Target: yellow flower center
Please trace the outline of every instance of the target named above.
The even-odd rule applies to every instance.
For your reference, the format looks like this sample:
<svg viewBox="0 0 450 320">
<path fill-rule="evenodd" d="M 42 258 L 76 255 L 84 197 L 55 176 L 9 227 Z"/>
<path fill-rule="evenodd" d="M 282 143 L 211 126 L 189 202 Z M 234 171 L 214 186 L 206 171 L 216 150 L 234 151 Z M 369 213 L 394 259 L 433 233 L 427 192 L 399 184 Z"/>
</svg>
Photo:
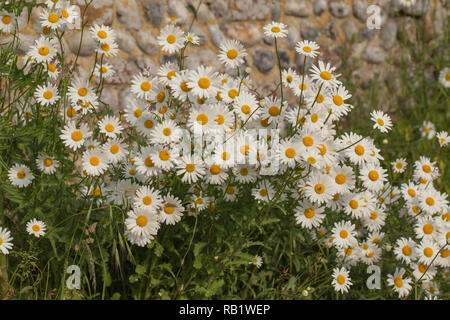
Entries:
<svg viewBox="0 0 450 320">
<path fill-rule="evenodd" d="M 202 113 L 197 116 L 197 119 L 196 119 L 199 124 L 204 125 L 208 123 L 208 117 L 207 115 Z"/>
<path fill-rule="evenodd" d="M 204 89 L 208 89 L 210 86 L 210 80 L 206 78 L 201 78 L 198 80 L 198 84 L 200 88 Z"/>
<path fill-rule="evenodd" d="M 240 174 L 243 176 L 247 176 L 248 174 L 248 169 L 246 168 L 241 168 L 240 170 Z"/>
<path fill-rule="evenodd" d="M 428 165 L 423 165 L 422 168 L 423 171 L 427 173 L 430 173 L 431 171 L 431 167 Z"/>
<path fill-rule="evenodd" d="M 110 148 L 110 152 L 113 154 L 117 154 L 119 151 L 119 146 L 117 145 L 112 145 Z"/>
<path fill-rule="evenodd" d="M 317 114 L 315 112 L 311 117 L 311 122 L 316 123 L 317 122 L 319 118 Z"/>
<path fill-rule="evenodd" d="M 423 232 L 426 234 L 431 234 L 433 231 L 433 226 L 430 224 L 425 224 L 423 227 Z"/>
<path fill-rule="evenodd" d="M 323 71 L 320 73 L 320 77 L 325 80 L 327 80 L 327 81 L 331 79 L 332 77 L 331 73 L 327 71 Z"/>
<path fill-rule="evenodd" d="M 296 156 L 296 152 L 295 149 L 291 148 L 287 148 L 285 152 L 286 157 L 290 158 L 291 159 L 295 157 Z"/>
<path fill-rule="evenodd" d="M 348 237 L 348 232 L 345 230 L 341 230 L 339 234 L 341 238 L 345 239 L 346 238 Z"/>
<path fill-rule="evenodd" d="M 48 16 L 48 21 L 51 23 L 57 23 L 59 20 L 59 18 L 57 14 L 53 13 Z"/>
<path fill-rule="evenodd" d="M 372 181 L 377 181 L 379 179 L 379 175 L 377 171 L 373 170 L 371 170 L 368 175 L 369 179 Z"/>
<path fill-rule="evenodd" d="M 340 106 L 343 104 L 343 100 L 341 96 L 337 95 L 333 97 L 333 101 L 335 105 Z"/>
<path fill-rule="evenodd" d="M 405 245 L 402 249 L 402 253 L 406 256 L 410 256 L 412 253 L 412 251 L 411 247 L 406 245 L 406 247 Z"/>
<path fill-rule="evenodd" d="M 50 91 L 45 91 L 43 94 L 44 98 L 48 100 L 49 100 L 53 97 L 53 93 Z"/>
<path fill-rule="evenodd" d="M 274 117 L 279 115 L 280 114 L 280 110 L 277 106 L 273 106 L 269 108 L 269 113 L 271 116 L 275 116 Z"/>
<path fill-rule="evenodd" d="M 317 95 L 316 102 L 318 103 L 322 103 L 324 101 L 325 97 L 321 94 L 320 93 Z"/>
<path fill-rule="evenodd" d="M 171 129 L 169 128 L 164 128 L 163 130 L 163 134 L 166 136 L 170 136 L 171 134 Z"/>
<path fill-rule="evenodd" d="M 69 15 L 68 11 L 63 9 L 62 11 L 61 9 L 61 13 L 63 17 L 67 19 L 69 16 Z"/>
<path fill-rule="evenodd" d="M 152 198 L 149 196 L 144 196 L 142 200 L 144 204 L 148 206 L 149 205 L 152 203 Z"/>
<path fill-rule="evenodd" d="M 229 89 L 228 96 L 232 99 L 233 99 L 240 93 L 235 89 L 231 89 L 230 91 Z"/>
<path fill-rule="evenodd" d="M 194 171 L 196 167 L 195 166 L 194 164 L 186 164 L 186 168 L 185 166 L 186 171 L 190 173 Z"/>
<path fill-rule="evenodd" d="M 416 193 L 415 190 L 411 189 L 407 189 L 409 190 L 407 192 L 409 196 L 414 197 L 415 197 Z"/>
<path fill-rule="evenodd" d="M 427 205 L 432 206 L 433 206 L 435 202 L 433 198 L 429 197 L 427 197 L 425 201 Z"/>
<path fill-rule="evenodd" d="M 110 47 L 109 44 L 104 43 L 104 44 L 101 45 L 101 49 L 106 52 L 109 52 L 110 51 Z"/>
<path fill-rule="evenodd" d="M 273 26 L 271 29 L 272 32 L 274 33 L 278 33 L 282 30 L 277 26 Z"/>
<path fill-rule="evenodd" d="M 215 175 L 219 174 L 221 170 L 219 166 L 217 165 L 212 165 L 210 168 L 210 173 L 213 175 Z"/>
<path fill-rule="evenodd" d="M 170 44 L 172 44 L 176 42 L 176 36 L 171 34 L 172 35 L 168 35 L 166 40 L 168 40 L 166 41 Z"/>
<path fill-rule="evenodd" d="M 148 167 L 153 167 L 154 165 L 154 164 L 150 157 L 147 157 L 145 160 L 145 165 Z"/>
<path fill-rule="evenodd" d="M 235 59 L 238 55 L 238 54 L 237 50 L 233 49 L 230 49 L 229 51 L 228 49 L 227 56 L 229 59 Z"/>
<path fill-rule="evenodd" d="M 190 89 L 187 85 L 187 81 L 183 81 L 180 85 L 181 89 L 185 92 L 187 92 L 191 91 L 191 87 Z"/>
<path fill-rule="evenodd" d="M 93 166 L 98 166 L 100 162 L 99 158 L 95 156 L 94 156 L 90 158 L 90 164 Z"/>
<path fill-rule="evenodd" d="M 45 56 L 47 56 L 48 55 L 50 51 L 48 47 L 44 46 L 42 47 L 40 47 L 38 51 L 40 55 Z"/>
<path fill-rule="evenodd" d="M 170 71 L 167 73 L 167 77 L 170 81 L 172 78 L 172 77 L 176 77 L 176 72 L 174 71 Z"/>
<path fill-rule="evenodd" d="M 384 126 L 384 122 L 383 119 L 379 118 L 378 117 L 377 122 L 380 126 Z"/>
<path fill-rule="evenodd" d="M 312 51 L 311 47 L 307 46 L 304 46 L 303 49 L 304 52 L 310 53 Z"/>
<path fill-rule="evenodd" d="M 52 166 L 53 162 L 53 160 L 49 158 L 45 158 L 43 162 L 46 167 L 48 167 Z"/>
<path fill-rule="evenodd" d="M 226 193 L 230 195 L 231 195 L 235 193 L 235 189 L 231 186 L 229 186 L 228 188 L 227 186 Z"/>
<path fill-rule="evenodd" d="M 159 157 L 160 159 L 164 161 L 166 161 L 170 159 L 170 153 L 166 150 L 162 150 L 161 152 L 160 150 Z"/>
<path fill-rule="evenodd" d="M 88 94 L 88 90 L 85 88 L 79 88 L 78 93 L 79 96 L 83 97 L 87 95 Z"/>
<path fill-rule="evenodd" d="M 105 127 L 105 130 L 108 132 L 113 132 L 115 128 L 114 129 L 114 125 L 108 123 Z"/>
<path fill-rule="evenodd" d="M 162 103 L 164 101 L 165 97 L 165 93 L 164 92 L 160 92 L 158 93 L 156 98 L 159 103 Z"/>
<path fill-rule="evenodd" d="M 308 147 L 313 145 L 314 141 L 311 137 L 307 136 L 303 138 L 302 141 L 305 146 Z"/>
<path fill-rule="evenodd" d="M 427 257 L 431 257 L 433 254 L 433 250 L 431 248 L 427 247 L 424 249 L 424 255 Z"/>
<path fill-rule="evenodd" d="M 146 121 L 145 119 L 144 125 L 147 129 L 151 129 L 153 126 L 154 125 L 152 120 L 148 119 Z"/>
<path fill-rule="evenodd" d="M 2 18 L 2 22 L 6 25 L 10 24 L 12 20 L 12 18 L 10 16 L 6 15 L 5 14 Z"/>
<path fill-rule="evenodd" d="M 26 175 L 26 173 L 24 171 L 20 170 L 17 172 L 17 177 L 20 179 L 24 179 Z"/>
<path fill-rule="evenodd" d="M 142 91 L 148 92 L 151 88 L 151 84 L 147 81 L 144 81 L 142 82 L 140 88 L 141 86 Z"/>
<path fill-rule="evenodd" d="M 74 131 L 71 135 L 72 140 L 76 141 L 76 142 L 80 141 L 83 137 L 82 133 L 80 132 L 82 131 Z"/>
<path fill-rule="evenodd" d="M 143 227 L 147 225 L 148 221 L 147 217 L 141 215 L 136 218 L 136 223 L 139 227 Z"/>
<path fill-rule="evenodd" d="M 354 149 L 355 153 L 360 156 L 364 154 L 365 150 L 363 146 L 359 145 L 357 145 Z"/>
<path fill-rule="evenodd" d="M 315 185 L 314 189 L 317 194 L 322 194 L 325 190 L 325 186 L 322 184 L 319 184 Z"/>
<path fill-rule="evenodd" d="M 335 178 L 335 182 L 340 185 L 344 184 L 346 182 L 346 178 L 345 175 L 341 174 L 338 174 Z"/>
<path fill-rule="evenodd" d="M 359 205 L 358 201 L 354 200 L 350 200 L 349 204 L 352 209 L 356 209 L 360 206 Z"/>
<path fill-rule="evenodd" d="M 40 231 L 40 229 L 39 225 L 36 224 L 32 226 L 32 230 L 36 232 Z"/>
<path fill-rule="evenodd" d="M 246 105 L 244 105 L 241 107 L 241 111 L 245 114 L 249 114 L 251 111 L 251 110 L 250 106 Z"/>
<path fill-rule="evenodd" d="M 345 277 L 342 275 L 338 275 L 336 279 L 338 283 L 338 284 L 343 285 L 345 282 Z"/>
<path fill-rule="evenodd" d="M 164 208 L 164 212 L 167 214 L 173 214 L 174 210 L 175 212 L 175 207 L 173 206 L 165 205 Z"/>
<path fill-rule="evenodd" d="M 97 36 L 102 39 L 106 39 L 108 35 L 107 36 L 107 32 L 103 30 L 100 30 L 97 32 Z"/>
<path fill-rule="evenodd" d="M 261 189 L 259 192 L 260 195 L 264 197 L 267 196 L 267 190 L 265 189 Z"/>
<path fill-rule="evenodd" d="M 378 213 L 374 211 L 374 213 L 373 211 L 370 215 L 370 219 L 374 220 L 377 219 L 378 215 Z"/>
<path fill-rule="evenodd" d="M 310 208 L 307 208 L 304 213 L 305 217 L 308 217 L 306 218 L 311 219 L 315 214 L 314 210 Z"/>
</svg>

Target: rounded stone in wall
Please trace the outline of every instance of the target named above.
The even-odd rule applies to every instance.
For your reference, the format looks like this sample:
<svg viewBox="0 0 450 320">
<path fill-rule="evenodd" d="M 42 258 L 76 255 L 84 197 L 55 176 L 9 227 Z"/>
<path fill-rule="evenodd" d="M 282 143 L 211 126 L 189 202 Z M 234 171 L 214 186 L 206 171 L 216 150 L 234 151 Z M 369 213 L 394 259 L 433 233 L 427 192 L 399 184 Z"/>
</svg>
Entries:
<svg viewBox="0 0 450 320">
<path fill-rule="evenodd" d="M 263 48 L 258 48 L 252 53 L 253 64 L 261 73 L 266 74 L 270 72 L 274 66 L 276 60 L 275 55 L 273 52 Z"/>
<path fill-rule="evenodd" d="M 329 3 L 329 9 L 332 15 L 338 18 L 343 18 L 349 15 L 351 11 L 351 9 L 349 5 L 345 2 L 341 1 L 334 1 Z"/>
</svg>

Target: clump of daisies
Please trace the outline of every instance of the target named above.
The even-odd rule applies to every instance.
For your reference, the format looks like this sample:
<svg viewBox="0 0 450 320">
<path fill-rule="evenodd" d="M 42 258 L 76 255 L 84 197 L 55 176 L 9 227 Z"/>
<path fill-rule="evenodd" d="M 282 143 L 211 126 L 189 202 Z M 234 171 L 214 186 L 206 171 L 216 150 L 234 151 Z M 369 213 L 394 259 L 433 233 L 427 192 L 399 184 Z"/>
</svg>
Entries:
<svg viewBox="0 0 450 320">
<path fill-rule="evenodd" d="M 415 159 L 399 158 L 389 162 L 385 160 L 373 137 L 339 130 L 338 125 L 355 107 L 349 101 L 352 96 L 340 79 L 335 67 L 320 59 L 320 46 L 314 41 L 299 41 L 295 47 L 300 57 L 313 59 L 314 63 L 309 69 L 303 64 L 301 72 L 279 69 L 280 83 L 273 93 L 265 92 L 250 78 L 251 71 L 245 66 L 247 51 L 238 40 L 226 40 L 220 46 L 217 59 L 229 73 L 207 65 L 188 70 L 184 65 L 185 50 L 199 43 L 198 36 L 171 22 L 163 28 L 156 40 L 164 53 L 179 55 L 178 63 L 167 62 L 154 69 L 145 69 L 134 75 L 123 112 L 114 114 L 102 101 L 100 88 L 105 78 L 115 77 L 108 59 L 119 51 L 114 30 L 107 26 L 95 24 L 88 29 L 96 44 L 96 60 L 89 76 L 75 73 L 68 83 L 65 97 L 55 74 L 63 73 L 57 59 L 62 51 L 55 32 L 78 21 L 76 13 L 61 0 L 61 5 L 46 8 L 41 14 L 41 24 L 47 31 L 29 49 L 27 59 L 44 70 L 45 81 L 34 90 L 33 98 L 41 108 L 57 108 L 62 125 L 59 129 L 59 140 L 77 161 L 73 167 L 80 186 L 79 199 L 93 199 L 90 205 L 119 205 L 127 215 L 123 222 L 126 239 L 135 246 L 146 247 L 157 237 L 161 229 L 168 228 L 192 216 L 201 217 L 203 212 L 214 214 L 220 211 L 222 202 L 254 202 L 266 208 L 280 207 L 292 208 L 291 220 L 315 242 L 330 249 L 333 266 L 330 284 L 341 294 L 349 293 L 353 284 L 351 273 L 358 268 L 379 264 L 384 254 L 394 254 L 397 270 L 386 280 L 401 299 L 409 294 L 412 280 L 404 275 L 407 269 L 417 280 L 432 281 L 438 270 L 450 267 L 449 251 L 447 246 L 450 222 L 447 194 L 436 189 L 433 182 L 441 176 L 435 161 L 425 156 Z M 11 164 L 8 173 L 9 183 L 19 188 L 28 188 L 38 176 L 57 175 L 63 161 L 49 150 L 41 150 L 37 159 L 32 162 Z M 387 135 L 394 125 L 389 115 L 379 109 L 370 115 L 372 131 L 380 135 Z M 404 237 L 392 238 L 385 223 L 399 209 L 406 222 Z M 288 36 L 287 26 L 278 21 L 264 26 L 264 34 L 276 40 Z M 422 136 L 431 139 L 437 134 L 441 146 L 449 142 L 446 132 L 437 133 L 433 123 L 424 122 Z M 28 234 L 38 237 L 44 236 L 47 226 L 41 221 L 34 219 L 27 223 Z M 10 232 L 0 228 L 0 250 L 6 254 L 11 247 Z M 262 268 L 262 258 L 257 255 L 249 263 Z M 5 18 L 0 28 L 7 33 L 9 19 Z M 286 91 L 292 92 L 293 100 L 287 101 Z"/>
</svg>

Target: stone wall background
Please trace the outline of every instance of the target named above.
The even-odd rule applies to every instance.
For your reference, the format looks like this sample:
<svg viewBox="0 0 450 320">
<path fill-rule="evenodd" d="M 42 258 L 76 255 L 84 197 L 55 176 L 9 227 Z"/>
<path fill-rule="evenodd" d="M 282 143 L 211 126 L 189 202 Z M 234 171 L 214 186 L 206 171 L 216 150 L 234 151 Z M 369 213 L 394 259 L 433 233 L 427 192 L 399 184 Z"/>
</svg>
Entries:
<svg viewBox="0 0 450 320">
<path fill-rule="evenodd" d="M 297 41 L 304 39 L 317 41 L 321 47 L 321 59 L 334 65 L 339 73 L 344 51 L 351 58 L 348 67 L 355 67 L 352 73 L 368 86 L 370 79 L 389 80 L 395 72 L 395 60 L 399 53 L 398 34 L 403 31 L 412 42 L 416 39 L 414 25 L 424 20 L 429 38 L 438 41 L 442 37 L 444 28 L 448 28 L 447 21 L 450 5 L 450 0 L 416 0 L 415 6 L 406 10 L 400 6 L 399 0 L 380 0 L 376 1 L 356 0 L 329 1 L 323 0 L 204 0 L 191 30 L 202 38 L 199 47 L 190 46 L 187 52 L 186 67 L 194 68 L 201 64 L 210 65 L 216 62 L 216 55 L 221 42 L 227 38 L 237 39 L 243 43 L 248 53 L 247 63 L 252 69 L 252 77 L 257 84 L 265 83 L 267 91 L 275 88 L 278 75 L 277 63 L 272 40 L 263 36 L 263 26 L 273 20 L 282 22 L 290 28 L 288 37 L 279 42 L 282 67 L 301 70 L 303 59 L 296 54 L 294 48 Z M 146 67 L 156 69 L 160 64 L 174 57 L 162 54 L 156 40 L 160 29 L 166 25 L 170 17 L 177 17 L 177 21 L 187 30 L 192 20 L 192 14 L 188 7 L 196 8 L 200 0 L 94 0 L 94 7 L 88 9 L 89 26 L 95 23 L 108 25 L 115 29 L 120 50 L 119 56 L 106 59 L 116 70 L 116 77 L 106 85 L 102 99 L 113 107 L 123 109 L 128 90 L 128 85 L 133 75 Z M 22 17 L 20 23 L 20 51 L 24 54 L 37 37 L 40 30 L 38 10 L 34 11 L 29 23 Z M 93 66 L 95 43 L 87 31 L 84 36 L 80 60 L 80 73 L 87 73 Z M 366 9 L 369 4 L 379 5 L 382 10 L 381 30 L 368 30 Z M 66 31 L 65 42 L 70 51 L 69 60 L 73 60 L 78 48 L 80 31 Z"/>
</svg>

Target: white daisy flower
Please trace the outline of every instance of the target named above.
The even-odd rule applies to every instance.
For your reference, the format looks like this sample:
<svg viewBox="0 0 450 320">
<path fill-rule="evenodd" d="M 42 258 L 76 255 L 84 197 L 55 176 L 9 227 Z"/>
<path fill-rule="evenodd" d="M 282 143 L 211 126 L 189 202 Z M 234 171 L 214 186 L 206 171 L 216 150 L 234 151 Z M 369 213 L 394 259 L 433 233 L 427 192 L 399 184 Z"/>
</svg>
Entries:
<svg viewBox="0 0 450 320">
<path fill-rule="evenodd" d="M 441 131 L 437 133 L 436 136 L 438 140 L 440 147 L 443 147 L 450 143 L 450 137 L 446 131 Z"/>
<path fill-rule="evenodd" d="M 14 164 L 8 171 L 8 177 L 10 181 L 13 185 L 18 187 L 20 188 L 25 187 L 32 183 L 34 176 L 31 171 L 27 166 L 20 164 Z"/>
<path fill-rule="evenodd" d="M 388 277 L 387 282 L 389 286 L 392 286 L 394 291 L 398 294 L 400 299 L 401 298 L 407 296 L 412 288 L 410 284 L 412 279 L 404 277 L 405 273 L 406 272 L 404 268 L 398 269 L 397 267 L 393 275 L 392 274 L 388 274 L 387 279 Z"/>
<path fill-rule="evenodd" d="M 0 11 L 0 32 L 6 33 L 7 34 L 11 33 L 15 30 L 16 22 L 16 16 L 11 13 L 4 11 Z"/>
<path fill-rule="evenodd" d="M 406 169 L 407 163 L 405 158 L 399 158 L 392 162 L 391 161 L 391 165 L 394 172 L 399 173 L 403 173 Z"/>
<path fill-rule="evenodd" d="M 167 86 L 175 78 L 176 78 L 179 71 L 179 68 L 177 64 L 171 62 L 167 62 L 159 68 L 157 73 L 158 77 L 158 81 L 163 85 Z"/>
<path fill-rule="evenodd" d="M 93 38 L 95 39 L 102 44 L 108 44 L 115 41 L 116 40 L 116 36 L 115 31 L 111 28 L 107 26 L 103 25 L 94 24 L 89 30 Z"/>
<path fill-rule="evenodd" d="M 35 44 L 29 49 L 27 55 L 31 57 L 33 61 L 39 63 L 43 62 L 47 64 L 51 62 L 56 56 L 57 52 L 58 43 L 56 39 L 49 39 L 43 36 L 42 35 L 39 39 L 35 40 Z"/>
<path fill-rule="evenodd" d="M 249 264 L 253 264 L 254 265 L 258 268 L 260 268 L 262 266 L 263 262 L 263 260 L 261 256 L 257 255 L 255 255 L 255 256 L 249 263 Z"/>
<path fill-rule="evenodd" d="M 65 126 L 60 137 L 63 141 L 64 145 L 70 148 L 74 151 L 83 146 L 85 139 L 89 138 L 93 134 L 89 130 L 88 125 L 84 123 L 80 124 L 79 129 L 74 122 L 68 122 Z"/>
<path fill-rule="evenodd" d="M 47 85 L 38 86 L 34 94 L 35 99 L 40 103 L 40 104 L 45 106 L 52 105 L 57 102 L 60 98 L 58 94 L 58 89 L 55 85 L 51 84 L 47 84 Z"/>
<path fill-rule="evenodd" d="M 12 242 L 11 242 L 13 239 L 13 237 L 11 237 L 10 232 L 9 230 L 0 226 L 0 251 L 4 254 L 6 255 L 9 254 L 9 250 L 11 250 L 13 246 Z"/>
<path fill-rule="evenodd" d="M 119 50 L 119 48 L 116 42 L 110 41 L 109 42 L 101 43 L 96 49 L 96 53 L 97 51 L 100 55 L 104 55 L 106 57 L 116 56 L 118 54 Z"/>
<path fill-rule="evenodd" d="M 180 200 L 172 195 L 168 194 L 169 195 L 164 196 L 162 200 L 162 208 L 159 212 L 159 218 L 161 223 L 173 225 L 180 221 L 182 216 L 185 209 L 182 205 Z"/>
<path fill-rule="evenodd" d="M 58 77 L 60 72 L 59 69 L 59 63 L 56 61 L 52 63 L 47 63 L 47 73 L 50 79 L 52 80 L 56 80 Z"/>
<path fill-rule="evenodd" d="M 36 159 L 36 163 L 40 171 L 44 172 L 46 174 L 52 174 L 56 172 L 56 170 L 59 166 L 59 161 L 54 159 L 53 157 L 43 154 Z"/>
<path fill-rule="evenodd" d="M 428 238 L 424 238 L 417 246 L 417 254 L 419 263 L 423 263 L 427 265 L 430 265 L 434 258 L 438 253 L 440 248 L 437 245 L 434 241 L 435 240 L 431 240 Z"/>
<path fill-rule="evenodd" d="M 234 100 L 233 107 L 235 112 L 241 120 L 245 122 L 251 117 L 254 119 L 258 119 L 260 114 L 262 110 L 256 99 L 256 98 L 253 94 L 248 92 L 244 89 Z"/>
<path fill-rule="evenodd" d="M 135 196 L 133 199 L 133 204 L 135 208 L 143 208 L 149 210 L 153 212 L 161 209 L 162 199 L 160 193 L 152 188 L 147 186 L 142 186 L 135 192 Z"/>
<path fill-rule="evenodd" d="M 217 58 L 227 67 L 234 68 L 238 67 L 244 63 L 244 59 L 247 55 L 246 51 L 240 42 L 236 40 L 225 40 L 220 46 L 220 53 Z"/>
<path fill-rule="evenodd" d="M 276 38 L 283 38 L 287 36 L 288 32 L 287 27 L 285 24 L 272 21 L 273 22 L 264 26 L 264 34 L 269 37 Z"/>
<path fill-rule="evenodd" d="M 257 200 L 261 200 L 265 202 L 268 202 L 272 200 L 272 199 L 275 195 L 275 190 L 271 185 L 270 183 L 266 181 L 261 181 L 256 187 L 251 190 L 252 196 Z"/>
<path fill-rule="evenodd" d="M 444 69 L 440 71 L 439 76 L 439 82 L 446 88 L 450 88 L 450 68 L 446 67 Z M 1 24 L 0 27 L 1 29 Z"/>
<path fill-rule="evenodd" d="M 372 121 L 374 121 L 374 125 L 373 127 L 374 129 L 378 129 L 380 132 L 385 133 L 392 129 L 392 122 L 390 117 L 386 114 L 379 110 L 376 110 L 371 112 L 370 116 Z"/>
<path fill-rule="evenodd" d="M 313 227 L 318 228 L 321 224 L 325 216 L 323 213 L 325 208 L 321 208 L 319 205 L 313 204 L 307 200 L 305 200 L 296 207 L 294 211 L 295 213 L 296 223 L 301 225 L 302 228 L 312 229 Z"/>
<path fill-rule="evenodd" d="M 365 164 L 360 170 L 360 176 L 359 176 L 362 181 L 365 188 L 370 191 L 375 192 L 379 191 L 383 188 L 384 184 L 387 180 L 387 173 L 386 175 L 387 170 L 378 165 L 370 164 Z"/>
<path fill-rule="evenodd" d="M 323 85 L 324 88 L 333 88 L 338 86 L 342 83 L 336 79 L 341 75 L 339 74 L 334 74 L 334 72 L 336 68 L 335 67 L 331 67 L 330 62 L 325 65 L 323 61 L 319 60 L 318 64 L 318 68 L 316 65 L 312 65 L 311 72 L 312 72 L 311 77 L 314 81 L 316 81 L 319 85 Z"/>
<path fill-rule="evenodd" d="M 196 70 L 193 70 L 188 73 L 188 87 L 192 89 L 192 93 L 196 96 L 202 98 L 210 98 L 215 96 L 217 91 L 219 90 L 218 85 L 218 74 L 213 71 L 212 67 L 199 66 Z"/>
<path fill-rule="evenodd" d="M 46 10 L 44 9 L 40 14 L 41 25 L 44 27 L 50 28 L 53 30 L 61 29 L 61 28 L 64 24 L 65 21 L 61 18 L 58 12 L 53 10 Z"/>
<path fill-rule="evenodd" d="M 405 262 L 406 264 L 410 264 L 411 262 L 416 260 L 416 248 L 417 244 L 410 238 L 409 238 L 401 237 L 403 238 L 399 238 L 396 242 L 396 245 L 394 249 L 395 258 L 398 260 Z"/>
<path fill-rule="evenodd" d="M 316 42 L 314 41 L 304 40 L 297 43 L 295 48 L 297 53 L 304 56 L 312 58 L 315 58 L 319 53 L 318 49 L 320 48 Z"/>
<path fill-rule="evenodd" d="M 160 170 L 159 168 L 155 166 L 154 159 L 153 161 L 154 157 L 153 155 L 155 151 L 155 148 L 151 147 L 146 147 L 141 150 L 141 151 L 138 157 L 136 157 L 135 163 L 137 171 L 141 174 L 147 177 L 154 176 L 159 174 Z"/>
<path fill-rule="evenodd" d="M 33 235 L 36 237 L 40 237 L 45 235 L 46 227 L 45 223 L 36 219 L 31 219 L 33 220 L 28 221 L 26 225 L 26 232 L 27 230 L 28 234 Z"/>
<path fill-rule="evenodd" d="M 101 133 L 105 134 L 107 137 L 112 138 L 116 138 L 116 136 L 120 135 L 123 129 L 123 128 L 120 123 L 120 119 L 117 117 L 109 116 L 105 116 L 102 120 L 98 121 L 98 125 Z"/>
<path fill-rule="evenodd" d="M 428 121 L 424 121 L 421 128 L 421 133 L 422 137 L 426 137 L 426 138 L 431 140 L 435 135 L 436 133 L 436 128 L 434 124 L 432 122 Z"/>
<path fill-rule="evenodd" d="M 338 247 L 344 247 L 356 245 L 357 241 L 355 237 L 356 236 L 355 225 L 348 221 L 342 221 L 335 223 L 333 229 L 331 230 L 333 239 L 333 244 Z"/>
<path fill-rule="evenodd" d="M 178 127 L 176 122 L 172 120 L 165 120 L 161 123 L 156 125 L 152 131 L 150 135 L 150 142 L 157 144 L 168 144 L 178 142 L 181 138 L 183 131 Z"/>
<path fill-rule="evenodd" d="M 141 73 L 135 75 L 132 80 L 131 83 L 131 92 L 139 99 L 149 100 L 153 100 L 155 98 L 155 94 L 152 88 L 154 80 L 153 78 L 149 76 L 145 76 Z"/>
<path fill-rule="evenodd" d="M 157 233 L 160 227 L 158 217 L 155 211 L 145 208 L 139 207 L 128 212 L 128 216 L 125 221 L 126 229 L 132 234 L 139 237 L 140 236 L 153 240 L 153 238 Z"/>
<path fill-rule="evenodd" d="M 158 44 L 162 47 L 162 51 L 167 52 L 170 54 L 176 53 L 184 47 L 185 36 L 183 31 L 179 27 L 169 24 L 164 27 L 161 31 L 157 38 Z"/>
<path fill-rule="evenodd" d="M 347 293 L 349 289 L 352 284 L 351 279 L 349 276 L 349 271 L 342 267 L 340 268 L 334 268 L 333 271 L 332 278 L 333 278 L 332 282 L 333 288 L 334 286 L 335 291 L 339 291 L 342 293 Z"/>
<path fill-rule="evenodd" d="M 123 160 L 124 160 L 126 156 L 127 146 L 120 138 L 113 138 L 115 139 L 110 139 L 106 141 L 106 143 L 102 145 L 102 148 L 104 153 L 107 157 L 108 162 L 111 163 L 115 164 L 119 163 Z"/>
<path fill-rule="evenodd" d="M 98 149 L 88 150 L 83 153 L 82 160 L 83 168 L 89 176 L 97 176 L 103 174 L 107 170 L 108 166 L 108 161 L 107 157 L 103 151 Z"/>
<path fill-rule="evenodd" d="M 111 80 L 114 76 L 115 75 L 115 71 L 113 69 L 112 65 L 111 65 L 107 63 L 100 63 L 102 64 L 97 63 L 95 67 L 94 76 L 108 80 Z"/>
<path fill-rule="evenodd" d="M 309 178 L 304 188 L 305 196 L 309 198 L 310 201 L 321 204 L 331 200 L 336 192 L 331 181 L 331 178 L 327 175 L 320 174 L 316 173 L 312 173 Z"/>
</svg>

